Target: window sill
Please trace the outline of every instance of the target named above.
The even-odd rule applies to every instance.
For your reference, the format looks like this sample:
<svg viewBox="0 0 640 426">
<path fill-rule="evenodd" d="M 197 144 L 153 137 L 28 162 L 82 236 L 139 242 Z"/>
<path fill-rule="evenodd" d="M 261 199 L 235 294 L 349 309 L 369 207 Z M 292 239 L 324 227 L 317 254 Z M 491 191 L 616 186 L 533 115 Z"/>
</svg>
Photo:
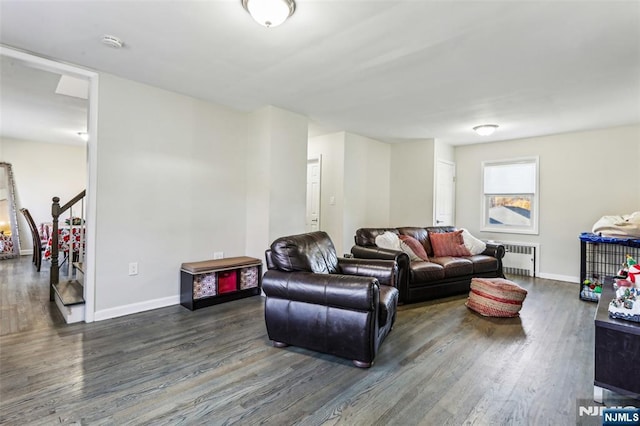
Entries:
<svg viewBox="0 0 640 426">
<path fill-rule="evenodd" d="M 516 234 L 540 235 L 537 229 L 508 228 L 492 227 L 484 227 L 480 229 L 480 232 L 503 233 Z"/>
</svg>

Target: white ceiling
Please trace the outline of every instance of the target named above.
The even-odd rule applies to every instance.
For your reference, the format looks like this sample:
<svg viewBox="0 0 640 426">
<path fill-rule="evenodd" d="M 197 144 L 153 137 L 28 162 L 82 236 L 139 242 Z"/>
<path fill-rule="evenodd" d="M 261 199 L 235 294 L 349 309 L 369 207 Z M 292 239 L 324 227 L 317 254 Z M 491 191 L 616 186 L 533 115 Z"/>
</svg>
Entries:
<svg viewBox="0 0 640 426">
<path fill-rule="evenodd" d="M 30 67 L 19 61 L 10 58 L 2 57 L 0 64 L 0 134 L 3 138 L 18 139 L 56 143 L 80 145 L 86 143 L 77 133 L 87 131 L 87 101 L 76 97 L 59 95 L 55 93 L 61 75 Z"/>
<path fill-rule="evenodd" d="M 308 116 L 315 129 L 345 130 L 388 142 L 431 137 L 454 145 L 500 140 L 640 123 L 640 1 L 468 1 L 298 0 L 295 14 L 280 27 L 268 29 L 257 25 L 241 6 L 241 0 L 109 1 L 60 1 L 0 0 L 0 42 L 8 46 L 247 111 L 271 105 Z M 9 127 L 5 120 L 36 111 L 33 105 L 14 111 L 14 85 L 27 92 L 40 87 L 36 70 L 15 72 L 2 61 L 2 131 Z M 483 123 L 499 124 L 499 130 L 490 138 L 475 135 L 470 128 Z M 119 50 L 104 46 L 100 40 L 105 33 L 123 38 L 126 47 Z"/>
</svg>

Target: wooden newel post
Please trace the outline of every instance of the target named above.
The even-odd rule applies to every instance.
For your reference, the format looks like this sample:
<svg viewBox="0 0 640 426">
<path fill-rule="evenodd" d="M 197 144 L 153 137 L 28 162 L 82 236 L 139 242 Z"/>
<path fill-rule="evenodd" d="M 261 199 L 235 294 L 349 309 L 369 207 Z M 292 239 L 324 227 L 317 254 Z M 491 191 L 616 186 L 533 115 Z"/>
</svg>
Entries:
<svg viewBox="0 0 640 426">
<path fill-rule="evenodd" d="M 52 233 L 51 256 L 50 279 L 50 301 L 54 301 L 54 285 L 59 284 L 59 226 L 58 222 L 60 211 L 59 197 L 53 197 L 52 210 Z"/>
</svg>

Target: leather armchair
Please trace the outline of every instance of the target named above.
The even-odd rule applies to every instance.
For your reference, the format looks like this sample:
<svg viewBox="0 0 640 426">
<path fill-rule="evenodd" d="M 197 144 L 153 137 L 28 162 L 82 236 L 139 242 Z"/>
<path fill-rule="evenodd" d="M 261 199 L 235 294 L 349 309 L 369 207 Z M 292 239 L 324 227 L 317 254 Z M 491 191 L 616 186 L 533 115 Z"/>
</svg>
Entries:
<svg viewBox="0 0 640 426">
<path fill-rule="evenodd" d="M 338 258 L 332 242 L 327 233 L 319 231 L 305 234 L 283 237 L 275 240 L 265 253 L 268 270 L 263 277 L 263 290 L 266 296 L 265 307 L 265 319 L 268 335 L 276 348 L 292 345 L 349 359 L 358 367 L 367 368 L 372 365 L 380 345 L 394 324 L 399 293 L 395 287 L 398 279 L 398 269 L 396 261 Z"/>
</svg>

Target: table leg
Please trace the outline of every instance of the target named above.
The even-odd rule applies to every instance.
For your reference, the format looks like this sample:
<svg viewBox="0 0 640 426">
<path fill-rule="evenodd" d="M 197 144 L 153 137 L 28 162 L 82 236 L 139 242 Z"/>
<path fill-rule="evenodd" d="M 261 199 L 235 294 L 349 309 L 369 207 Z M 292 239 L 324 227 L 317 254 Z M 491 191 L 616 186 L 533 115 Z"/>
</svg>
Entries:
<svg viewBox="0 0 640 426">
<path fill-rule="evenodd" d="M 604 399 L 604 393 L 605 389 L 601 387 L 597 386 L 594 386 L 594 396 L 593 398 L 595 402 L 602 404 Z"/>
</svg>

